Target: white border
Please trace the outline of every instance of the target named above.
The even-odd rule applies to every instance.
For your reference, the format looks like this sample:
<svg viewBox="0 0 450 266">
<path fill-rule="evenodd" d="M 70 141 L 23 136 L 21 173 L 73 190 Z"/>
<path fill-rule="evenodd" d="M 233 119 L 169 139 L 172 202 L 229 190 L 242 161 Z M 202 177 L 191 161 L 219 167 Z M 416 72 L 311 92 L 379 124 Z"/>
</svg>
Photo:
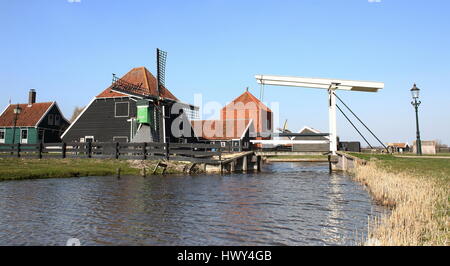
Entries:
<svg viewBox="0 0 450 266">
<path fill-rule="evenodd" d="M 130 117 L 130 103 L 128 100 L 127 102 L 114 102 L 115 106 L 114 113 L 114 117 L 117 118 L 126 118 Z M 127 111 L 128 109 L 128 111 L 126 116 L 117 116 L 117 104 L 125 104 L 126 103 L 128 106 Z"/>
</svg>

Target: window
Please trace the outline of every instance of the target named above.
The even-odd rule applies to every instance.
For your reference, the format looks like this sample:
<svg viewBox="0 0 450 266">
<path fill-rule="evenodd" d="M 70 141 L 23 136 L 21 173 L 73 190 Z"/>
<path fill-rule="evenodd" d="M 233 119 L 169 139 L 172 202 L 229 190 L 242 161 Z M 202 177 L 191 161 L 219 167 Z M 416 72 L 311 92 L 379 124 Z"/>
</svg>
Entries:
<svg viewBox="0 0 450 266">
<path fill-rule="evenodd" d="M 28 130 L 26 129 L 22 129 L 21 132 L 21 143 L 23 144 L 27 144 L 28 142 Z"/>
<path fill-rule="evenodd" d="M 86 144 L 88 142 L 92 142 L 90 143 L 94 142 L 94 138 L 95 140 L 94 136 L 86 136 L 85 139 Z"/>
<path fill-rule="evenodd" d="M 49 114 L 48 117 L 48 125 L 54 125 L 54 115 L 53 114 Z"/>
<path fill-rule="evenodd" d="M 226 147 L 226 142 L 221 142 L 221 147 Z"/>
<path fill-rule="evenodd" d="M 60 121 L 61 119 L 60 115 L 56 114 L 54 117 L 54 121 L 55 119 L 54 124 L 54 125 L 59 126 L 60 125 Z"/>
<path fill-rule="evenodd" d="M 129 102 L 118 102 L 116 103 L 115 104 L 115 117 L 129 117 Z"/>
<path fill-rule="evenodd" d="M 6 130 L 2 129 L 0 131 L 0 143 L 5 143 L 5 131 Z"/>
</svg>

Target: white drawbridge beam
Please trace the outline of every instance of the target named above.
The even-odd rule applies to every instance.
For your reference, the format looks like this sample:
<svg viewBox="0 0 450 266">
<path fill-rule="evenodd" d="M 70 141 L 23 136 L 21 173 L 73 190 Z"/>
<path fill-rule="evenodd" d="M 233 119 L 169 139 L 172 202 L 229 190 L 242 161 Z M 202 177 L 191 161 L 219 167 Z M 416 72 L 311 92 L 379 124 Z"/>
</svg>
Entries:
<svg viewBox="0 0 450 266">
<path fill-rule="evenodd" d="M 367 92 L 378 92 L 379 90 L 384 88 L 384 83 L 380 82 L 360 81 L 356 81 L 336 79 L 314 78 L 297 77 L 287 76 L 263 75 L 254 75 L 258 83 L 264 85 L 285 86 L 321 89 L 326 89 L 328 93 L 329 128 L 330 132 L 330 150 L 334 156 L 336 155 L 337 149 L 337 134 L 336 111 L 336 100 L 335 91 L 339 90 Z"/>
</svg>

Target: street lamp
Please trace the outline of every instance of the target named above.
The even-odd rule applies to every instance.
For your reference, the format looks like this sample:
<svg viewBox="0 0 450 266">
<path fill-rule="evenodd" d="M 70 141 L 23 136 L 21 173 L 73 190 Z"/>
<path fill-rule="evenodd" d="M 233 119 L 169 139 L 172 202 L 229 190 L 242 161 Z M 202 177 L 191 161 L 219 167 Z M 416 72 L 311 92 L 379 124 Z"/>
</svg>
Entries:
<svg viewBox="0 0 450 266">
<path fill-rule="evenodd" d="M 422 155 L 422 149 L 420 137 L 419 123 L 418 110 L 419 105 L 420 107 L 421 102 L 419 99 L 420 94 L 420 90 L 415 83 L 412 89 L 411 88 L 411 92 L 413 99 L 414 100 L 410 103 L 414 106 L 416 114 L 416 134 L 417 139 L 416 140 L 416 151 L 417 155 Z"/>
<path fill-rule="evenodd" d="M 14 120 L 13 135 L 13 139 L 12 144 L 15 144 L 15 135 L 16 127 L 18 116 L 21 112 L 21 109 L 18 103 L 17 105 L 14 109 L 14 115 L 15 113 Z"/>
</svg>

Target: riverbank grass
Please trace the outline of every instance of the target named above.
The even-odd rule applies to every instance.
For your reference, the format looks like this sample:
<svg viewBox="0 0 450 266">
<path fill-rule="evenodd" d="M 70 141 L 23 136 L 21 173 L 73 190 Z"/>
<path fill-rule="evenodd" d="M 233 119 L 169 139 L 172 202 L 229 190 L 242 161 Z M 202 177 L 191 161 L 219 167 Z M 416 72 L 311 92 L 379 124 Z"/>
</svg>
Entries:
<svg viewBox="0 0 450 266">
<path fill-rule="evenodd" d="M 450 245 L 450 236 L 449 232 L 450 222 L 450 163 L 449 159 L 419 158 L 400 158 L 390 155 L 352 154 L 351 155 L 367 160 L 368 164 L 355 169 L 355 178 L 366 185 L 376 201 L 392 208 L 392 213 L 388 216 L 373 220 L 369 227 L 369 243 L 380 245 L 399 246 L 419 246 Z"/>
<path fill-rule="evenodd" d="M 117 175 L 117 169 L 120 169 L 120 175 L 133 175 L 137 176 L 143 174 L 143 169 L 146 168 L 146 175 L 151 175 L 153 170 L 158 162 L 156 161 L 132 161 L 107 159 L 103 160 L 97 159 L 31 159 L 6 158 L 0 158 L 0 181 L 28 179 L 57 178 L 82 177 L 87 176 L 112 176 Z M 170 174 L 176 174 L 182 172 L 184 166 L 180 163 L 170 162 L 165 173 Z M 158 169 L 158 174 L 162 171 Z"/>
</svg>

